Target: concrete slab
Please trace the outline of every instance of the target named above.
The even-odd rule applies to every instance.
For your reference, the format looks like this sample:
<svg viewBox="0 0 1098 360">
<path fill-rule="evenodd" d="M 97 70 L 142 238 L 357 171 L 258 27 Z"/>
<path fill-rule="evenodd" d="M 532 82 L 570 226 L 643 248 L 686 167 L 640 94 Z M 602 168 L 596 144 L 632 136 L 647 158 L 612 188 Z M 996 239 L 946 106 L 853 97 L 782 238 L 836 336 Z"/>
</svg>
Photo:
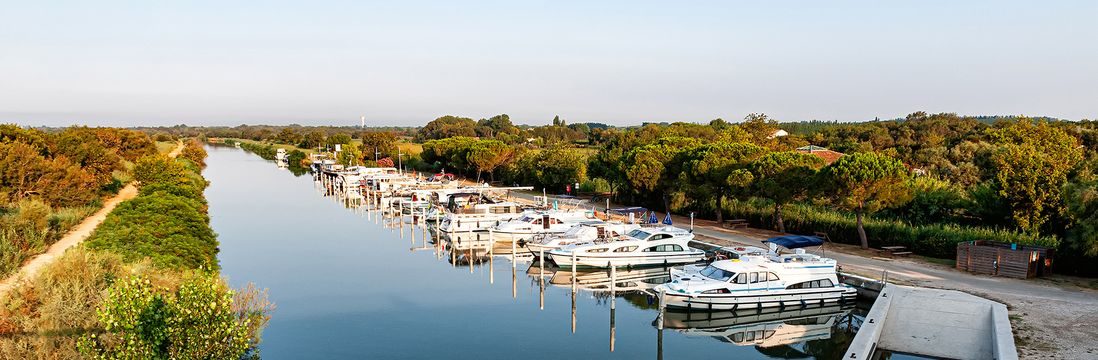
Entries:
<svg viewBox="0 0 1098 360">
<path fill-rule="evenodd" d="M 847 354 L 848 359 L 865 359 L 879 349 L 951 359 L 1018 359 L 1005 309 L 1002 304 L 958 291 L 886 285 L 867 317 L 867 322 L 856 336 Z"/>
</svg>

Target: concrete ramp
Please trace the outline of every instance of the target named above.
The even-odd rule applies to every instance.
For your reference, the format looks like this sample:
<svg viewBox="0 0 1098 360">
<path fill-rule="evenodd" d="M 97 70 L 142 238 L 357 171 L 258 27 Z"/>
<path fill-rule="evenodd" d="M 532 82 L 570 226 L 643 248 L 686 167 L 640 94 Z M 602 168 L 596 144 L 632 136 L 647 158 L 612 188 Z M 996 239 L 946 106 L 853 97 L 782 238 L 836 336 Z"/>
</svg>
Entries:
<svg viewBox="0 0 1098 360">
<path fill-rule="evenodd" d="M 951 359 L 989 359 L 1012 360 L 1018 358 L 1005 306 L 999 303 L 957 291 L 898 286 L 889 284 L 884 287 L 847 352 L 845 359 L 870 359 L 875 351 L 885 349 L 899 352 Z"/>
</svg>

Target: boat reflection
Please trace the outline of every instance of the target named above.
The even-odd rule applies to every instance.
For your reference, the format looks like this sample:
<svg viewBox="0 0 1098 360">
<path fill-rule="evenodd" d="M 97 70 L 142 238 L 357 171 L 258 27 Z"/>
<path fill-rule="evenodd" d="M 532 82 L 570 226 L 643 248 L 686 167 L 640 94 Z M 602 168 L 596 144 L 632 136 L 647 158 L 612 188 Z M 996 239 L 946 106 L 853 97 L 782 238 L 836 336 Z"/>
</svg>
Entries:
<svg viewBox="0 0 1098 360">
<path fill-rule="evenodd" d="M 668 311 L 663 314 L 662 321 L 663 328 L 672 329 L 686 336 L 708 337 L 739 346 L 754 346 L 762 352 L 779 357 L 803 357 L 819 351 L 830 352 L 826 349 L 821 349 L 821 344 L 830 344 L 830 339 L 837 333 L 848 335 L 853 317 L 854 305 L 831 305 L 772 311 L 743 310 L 735 312 L 686 312 Z M 653 325 L 659 328 L 659 318 Z M 800 349 L 792 345 L 803 344 Z"/>
<path fill-rule="evenodd" d="M 575 273 L 576 286 L 581 289 L 596 292 L 609 292 L 611 288 L 611 282 L 614 281 L 614 290 L 619 293 L 649 290 L 656 286 L 670 281 L 670 276 L 667 267 L 629 269 L 619 268 L 613 272 L 609 269 L 588 271 L 580 270 Z M 570 270 L 556 269 L 549 281 L 551 285 L 562 286 L 572 286 L 573 274 Z"/>
</svg>

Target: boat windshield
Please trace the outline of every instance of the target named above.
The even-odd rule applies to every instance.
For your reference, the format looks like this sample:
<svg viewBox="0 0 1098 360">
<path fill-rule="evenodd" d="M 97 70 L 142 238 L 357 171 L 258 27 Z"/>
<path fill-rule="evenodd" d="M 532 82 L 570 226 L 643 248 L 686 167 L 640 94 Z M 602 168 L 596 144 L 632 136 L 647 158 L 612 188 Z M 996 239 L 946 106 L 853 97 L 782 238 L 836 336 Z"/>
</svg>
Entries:
<svg viewBox="0 0 1098 360">
<path fill-rule="evenodd" d="M 700 271 L 700 275 L 716 280 L 723 281 L 727 281 L 736 275 L 734 274 L 736 273 L 723 270 L 715 267 L 710 265 Z"/>
<path fill-rule="evenodd" d="M 636 239 L 643 240 L 647 239 L 650 235 L 650 234 L 642 230 L 638 229 L 634 229 L 627 234 L 628 236 Z"/>
<path fill-rule="evenodd" d="M 520 222 L 532 222 L 535 218 L 525 215 L 518 220 Z"/>
</svg>

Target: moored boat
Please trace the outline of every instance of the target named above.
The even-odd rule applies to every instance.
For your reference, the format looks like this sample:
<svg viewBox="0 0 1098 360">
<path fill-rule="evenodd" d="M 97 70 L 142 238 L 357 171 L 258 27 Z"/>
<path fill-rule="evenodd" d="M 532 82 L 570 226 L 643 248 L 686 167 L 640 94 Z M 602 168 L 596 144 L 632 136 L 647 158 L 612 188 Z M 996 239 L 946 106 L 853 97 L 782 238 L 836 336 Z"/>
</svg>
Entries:
<svg viewBox="0 0 1098 360">
<path fill-rule="evenodd" d="M 647 266 L 661 266 L 694 263 L 704 259 L 706 252 L 687 246 L 695 236 L 687 230 L 671 226 L 647 226 L 630 231 L 625 237 L 609 241 L 569 245 L 548 252 L 547 257 L 559 266 L 563 268 L 572 266 L 573 262 L 579 267 L 599 267 L 626 266 L 634 267 Z"/>
<path fill-rule="evenodd" d="M 747 255 L 736 259 L 716 261 L 706 266 L 686 266 L 682 270 L 672 269 L 670 283 L 658 286 L 654 291 L 661 293 L 667 308 L 704 311 L 752 309 L 758 308 L 815 305 L 843 302 L 856 299 L 857 294 L 855 289 L 838 281 L 835 260 L 805 253 L 804 247 L 822 244 L 822 240 L 814 237 L 800 236 L 785 236 L 768 239 L 772 251 L 765 255 Z M 777 251 L 778 246 L 792 250 L 792 254 L 782 254 Z"/>
<path fill-rule="evenodd" d="M 635 224 L 626 224 L 618 222 L 609 222 L 593 219 L 578 224 L 563 233 L 557 234 L 544 234 L 536 235 L 531 239 L 524 242 L 524 246 L 533 256 L 538 257 L 542 251 L 547 252 L 568 245 L 588 243 L 600 240 L 611 241 L 622 237 L 630 231 L 641 227 Z"/>
</svg>

